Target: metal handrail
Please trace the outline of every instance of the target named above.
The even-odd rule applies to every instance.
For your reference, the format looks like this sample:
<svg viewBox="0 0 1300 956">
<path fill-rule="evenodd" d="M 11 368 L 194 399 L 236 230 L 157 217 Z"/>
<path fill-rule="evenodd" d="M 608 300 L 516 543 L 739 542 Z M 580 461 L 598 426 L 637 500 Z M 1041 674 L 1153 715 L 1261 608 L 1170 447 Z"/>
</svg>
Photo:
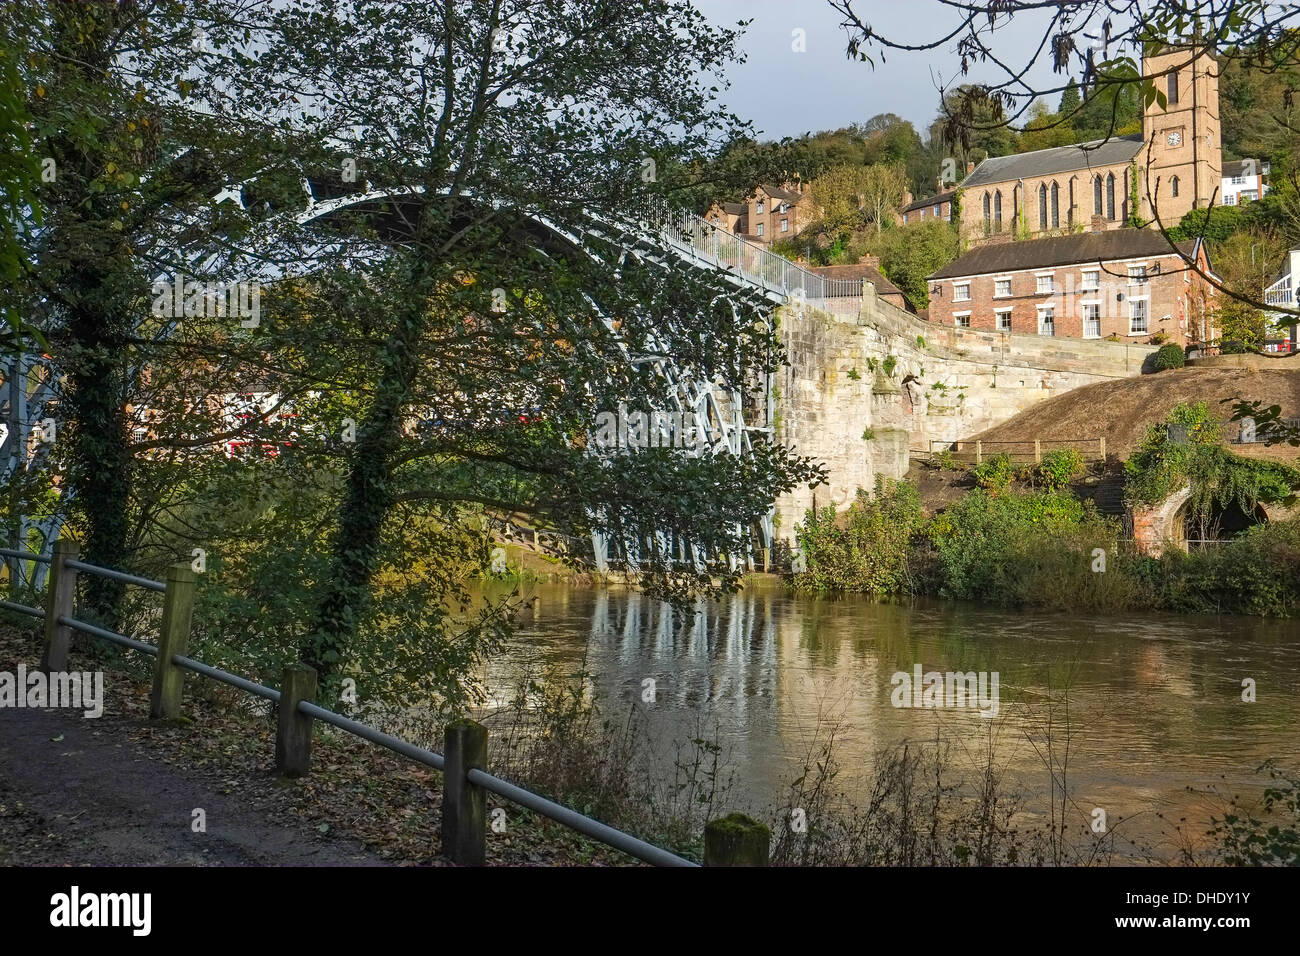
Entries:
<svg viewBox="0 0 1300 956">
<path fill-rule="evenodd" d="M 0 608 L 3 608 L 20 613 L 43 618 L 46 612 L 36 608 L 5 600 L 0 600 Z"/>
<path fill-rule="evenodd" d="M 699 867 L 697 863 L 678 856 L 579 813 L 569 808 L 524 789 L 477 768 L 470 768 L 465 775 L 470 782 L 534 811 L 643 861 L 658 866 L 683 867 Z"/>
<path fill-rule="evenodd" d="M 124 582 L 159 592 L 165 592 L 167 586 L 161 582 L 114 570 L 104 568 L 73 559 L 65 559 L 65 565 L 104 577 Z"/>
<path fill-rule="evenodd" d="M 309 701 L 299 701 L 298 710 L 302 713 L 306 714 L 398 753 L 439 770 L 444 770 L 444 759 L 442 755 L 410 743 L 327 709 Z"/>
<path fill-rule="evenodd" d="M 697 867 L 695 863 L 477 768 L 469 768 L 465 777 L 472 783 L 647 863 L 658 866 Z M 444 756 L 302 699 L 297 705 L 298 711 L 438 770 L 445 770 Z M 174 654 L 170 660 L 175 665 L 277 703 L 282 700 L 282 692 L 180 654 Z M 157 658 L 159 648 L 143 641 L 61 614 L 56 622 Z M 64 565 L 166 592 L 162 583 L 65 558 Z M 0 599 L 0 607 L 44 618 L 48 612 Z M 1 555 L 10 549 L 0 549 Z"/>
<path fill-rule="evenodd" d="M 177 654 L 172 656 L 172 663 L 178 666 L 246 691 L 255 695 L 278 703 L 282 697 L 279 691 L 251 681 L 231 673 L 182 655 Z"/>
<path fill-rule="evenodd" d="M 0 548 L 0 556 L 16 558 L 45 563 L 49 563 L 52 559 L 52 555 L 43 555 L 36 553 L 19 550 Z"/>
<path fill-rule="evenodd" d="M 117 644 L 131 648 L 151 656 L 157 656 L 158 651 L 156 647 L 125 635 L 72 618 L 64 616 L 59 616 L 56 623 L 103 638 Z"/>
<path fill-rule="evenodd" d="M 765 248 L 726 231 L 720 226 L 690 212 L 658 204 L 647 209 L 644 223 L 668 246 L 695 259 L 739 275 L 751 283 L 791 299 L 813 302 L 861 296 L 863 288 L 862 279 L 833 279 L 817 274 Z"/>
</svg>

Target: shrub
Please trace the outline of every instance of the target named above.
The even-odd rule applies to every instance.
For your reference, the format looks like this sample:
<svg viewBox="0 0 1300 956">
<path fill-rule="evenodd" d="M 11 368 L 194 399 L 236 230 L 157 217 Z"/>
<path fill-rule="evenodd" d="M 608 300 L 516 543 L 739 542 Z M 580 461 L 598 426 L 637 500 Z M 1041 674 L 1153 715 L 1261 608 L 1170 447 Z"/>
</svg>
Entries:
<svg viewBox="0 0 1300 956">
<path fill-rule="evenodd" d="M 1160 346 L 1155 356 L 1154 365 L 1157 371 L 1169 370 L 1183 367 L 1185 363 L 1185 352 L 1182 346 L 1172 343 Z"/>
<path fill-rule="evenodd" d="M 1084 460 L 1081 453 L 1073 449 L 1053 450 L 1043 455 L 1037 469 L 1038 479 L 1047 487 L 1053 489 L 1062 488 L 1081 475 L 1084 469 Z"/>
<path fill-rule="evenodd" d="M 799 543 L 807 562 L 807 570 L 796 576 L 794 583 L 798 589 L 820 591 L 854 591 L 870 593 L 906 593 L 914 589 L 910 564 L 910 541 L 922 526 L 923 516 L 918 489 L 913 484 L 877 476 L 874 497 L 860 488 L 856 499 L 845 514 L 837 516 L 834 506 L 808 512 L 803 527 L 798 530 Z"/>
<path fill-rule="evenodd" d="M 972 469 L 972 474 L 978 486 L 994 493 L 1004 491 L 1016 476 L 1016 469 L 1009 455 L 1002 453 L 998 453 L 986 458 Z"/>
<path fill-rule="evenodd" d="M 1300 578 L 1300 521 L 1288 520 L 1253 527 L 1240 536 L 1217 546 L 1189 553 L 1172 548 L 1161 558 L 1159 605 L 1171 610 L 1182 612 L 1293 617 L 1300 613 L 1300 595 L 1294 583 Z"/>
<path fill-rule="evenodd" d="M 955 458 L 951 451 L 946 448 L 936 453 L 932 453 L 931 460 L 942 470 L 951 471 L 962 470 L 962 465 Z"/>
<path fill-rule="evenodd" d="M 977 489 L 932 519 L 926 534 L 934 548 L 940 595 L 961 599 L 983 599 L 1003 603 L 997 583 L 1001 569 L 1034 539 L 1045 541 L 1051 547 L 1059 547 L 1058 539 L 1087 526 L 1095 527 L 1098 521 L 1074 496 L 1052 492 L 1027 492 L 992 495 L 982 489 Z"/>
</svg>

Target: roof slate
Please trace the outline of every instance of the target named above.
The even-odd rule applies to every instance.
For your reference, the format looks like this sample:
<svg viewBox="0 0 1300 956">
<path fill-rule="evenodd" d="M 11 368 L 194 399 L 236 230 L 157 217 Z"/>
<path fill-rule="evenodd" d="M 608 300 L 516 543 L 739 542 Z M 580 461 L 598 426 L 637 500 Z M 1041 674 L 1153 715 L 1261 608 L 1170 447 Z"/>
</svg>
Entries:
<svg viewBox="0 0 1300 956">
<path fill-rule="evenodd" d="M 1009 272 L 1031 269 L 1175 254 L 1175 250 L 1160 232 L 1150 229 L 1124 228 L 1083 234 L 989 244 L 973 249 L 927 277 L 931 280 Z M 1189 257 L 1195 253 L 1196 240 L 1174 243 L 1178 251 Z"/>
<path fill-rule="evenodd" d="M 1021 179 L 1131 162 L 1141 149 L 1144 141 L 1140 135 L 1112 138 L 1012 155 L 985 159 L 961 182 L 961 188 L 966 189 Z"/>
</svg>

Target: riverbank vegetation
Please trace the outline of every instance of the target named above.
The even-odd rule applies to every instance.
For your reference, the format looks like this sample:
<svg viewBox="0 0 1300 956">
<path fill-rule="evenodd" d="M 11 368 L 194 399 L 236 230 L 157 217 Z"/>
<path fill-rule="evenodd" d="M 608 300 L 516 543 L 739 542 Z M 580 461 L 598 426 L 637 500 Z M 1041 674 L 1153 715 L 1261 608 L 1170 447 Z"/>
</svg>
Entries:
<svg viewBox="0 0 1300 956">
<path fill-rule="evenodd" d="M 815 592 L 842 591 L 884 595 L 922 594 L 1008 606 L 1116 612 L 1136 609 L 1291 617 L 1300 613 L 1300 520 L 1291 518 L 1250 526 L 1239 535 L 1190 552 L 1168 546 L 1158 557 L 1138 552 L 1118 519 L 1102 515 L 1068 489 L 1082 471 L 1082 462 L 1074 452 L 1048 453 L 1040 464 L 1019 469 L 1006 455 L 992 455 L 970 471 L 976 487 L 941 511 L 927 517 L 913 483 L 878 479 L 873 495 L 861 490 L 845 513 L 829 507 L 809 512 L 798 534 L 807 569 L 792 578 L 796 589 Z M 1207 528 L 1226 507 L 1252 515 L 1262 502 L 1292 504 L 1300 484 L 1300 469 L 1278 461 L 1245 458 L 1228 451 L 1203 402 L 1176 406 L 1165 424 L 1151 426 L 1145 441 L 1125 465 L 1126 499 L 1135 507 L 1158 505 L 1180 488 L 1191 487 L 1187 510 L 1189 528 Z"/>
</svg>

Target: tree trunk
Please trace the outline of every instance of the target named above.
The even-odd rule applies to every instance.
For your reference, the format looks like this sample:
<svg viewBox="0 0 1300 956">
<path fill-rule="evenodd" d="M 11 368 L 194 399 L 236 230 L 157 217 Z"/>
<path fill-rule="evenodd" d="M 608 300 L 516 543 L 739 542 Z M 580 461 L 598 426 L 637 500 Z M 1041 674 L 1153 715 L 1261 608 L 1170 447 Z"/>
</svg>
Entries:
<svg viewBox="0 0 1300 956">
<path fill-rule="evenodd" d="M 131 487 L 131 456 L 125 406 L 126 378 L 124 347 L 125 328 L 111 310 L 99 311 L 82 307 L 70 314 L 71 368 L 65 396 L 69 406 L 71 430 L 72 483 L 76 506 L 87 519 L 82 559 L 93 564 L 120 569 L 124 566 L 128 532 L 128 505 Z M 87 575 L 85 584 L 88 609 L 100 625 L 114 630 L 118 628 L 124 584 L 96 575 Z"/>
<path fill-rule="evenodd" d="M 301 649 L 302 661 L 316 669 L 322 686 L 344 660 L 370 600 L 370 584 L 380 559 L 380 534 L 393 503 L 389 464 L 401 441 L 403 420 L 419 362 L 418 344 L 422 316 L 416 309 L 386 341 L 380 360 L 384 368 L 376 384 L 375 400 L 357 433 L 330 571 L 318 609 L 316 625 Z"/>
</svg>

